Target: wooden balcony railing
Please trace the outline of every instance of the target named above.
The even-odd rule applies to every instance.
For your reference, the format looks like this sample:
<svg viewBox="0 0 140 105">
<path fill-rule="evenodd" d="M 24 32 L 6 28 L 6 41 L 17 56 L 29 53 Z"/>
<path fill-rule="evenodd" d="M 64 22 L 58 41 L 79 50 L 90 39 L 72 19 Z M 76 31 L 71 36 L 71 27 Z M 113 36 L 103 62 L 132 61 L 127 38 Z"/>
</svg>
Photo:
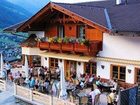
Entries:
<svg viewBox="0 0 140 105">
<path fill-rule="evenodd" d="M 82 45 L 79 43 L 56 43 L 42 42 L 38 42 L 38 47 L 42 50 L 54 51 L 65 52 L 80 53 L 85 55 L 96 56 L 97 53 L 102 50 L 102 42 L 100 41 L 91 41 L 89 45 L 90 46 L 87 46 L 83 44 Z"/>
</svg>

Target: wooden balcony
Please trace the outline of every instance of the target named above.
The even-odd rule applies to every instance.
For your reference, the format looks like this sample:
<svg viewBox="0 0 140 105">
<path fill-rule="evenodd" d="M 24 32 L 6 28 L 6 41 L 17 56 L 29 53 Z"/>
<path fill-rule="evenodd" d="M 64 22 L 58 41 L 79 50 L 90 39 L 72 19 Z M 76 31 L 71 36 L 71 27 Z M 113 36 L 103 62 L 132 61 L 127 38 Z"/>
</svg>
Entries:
<svg viewBox="0 0 140 105">
<path fill-rule="evenodd" d="M 82 45 L 78 43 L 55 43 L 43 42 L 39 42 L 38 47 L 42 50 L 55 51 L 60 52 L 64 52 L 77 53 L 85 55 L 94 56 L 96 56 L 97 53 L 102 50 L 102 42 L 100 41 L 91 41 L 89 46 L 87 46 L 83 44 Z"/>
</svg>

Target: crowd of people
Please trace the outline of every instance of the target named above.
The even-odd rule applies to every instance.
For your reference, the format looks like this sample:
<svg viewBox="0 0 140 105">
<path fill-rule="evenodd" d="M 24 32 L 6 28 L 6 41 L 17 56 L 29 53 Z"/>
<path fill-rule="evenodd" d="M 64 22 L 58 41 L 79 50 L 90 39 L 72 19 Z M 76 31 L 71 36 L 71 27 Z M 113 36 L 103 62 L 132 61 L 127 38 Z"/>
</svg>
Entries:
<svg viewBox="0 0 140 105">
<path fill-rule="evenodd" d="M 97 77 L 93 74 L 87 74 L 89 73 L 81 74 L 79 78 L 77 77 L 76 72 L 71 72 L 71 73 L 70 77 L 66 79 L 66 87 L 70 87 L 69 86 L 70 84 L 74 86 L 71 87 L 73 88 L 68 88 L 67 93 L 70 94 L 72 93 L 73 97 L 77 97 L 77 94 L 82 90 L 91 88 L 91 91 L 88 93 L 86 93 L 88 98 L 90 95 L 91 101 L 91 105 L 117 105 L 118 99 L 118 84 L 116 79 L 113 80 L 103 81 L 100 76 L 97 76 Z M 6 62 L 4 65 L 5 73 L 5 77 L 9 80 L 16 83 L 18 85 L 29 87 L 29 88 L 43 93 L 52 95 L 58 97 L 60 92 L 60 68 L 58 67 L 54 70 L 51 69 L 46 67 L 37 67 L 39 68 L 34 67 L 30 67 L 29 70 L 29 75 L 30 76 L 26 77 L 24 72 L 18 71 L 12 71 L 12 65 L 11 67 L 10 63 Z M 100 101 L 100 99 L 105 100 L 107 101 Z M 105 96 L 104 92 L 108 93 Z M 68 90 L 70 89 L 70 91 Z M 53 71 L 55 72 L 52 72 Z M 103 103 L 105 104 L 102 104 Z"/>
</svg>

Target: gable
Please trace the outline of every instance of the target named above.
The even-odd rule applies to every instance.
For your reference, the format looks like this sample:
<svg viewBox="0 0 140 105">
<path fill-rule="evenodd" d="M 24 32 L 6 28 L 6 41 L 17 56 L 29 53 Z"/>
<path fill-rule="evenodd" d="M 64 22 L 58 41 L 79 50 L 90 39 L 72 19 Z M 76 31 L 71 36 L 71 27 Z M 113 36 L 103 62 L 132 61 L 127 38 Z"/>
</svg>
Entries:
<svg viewBox="0 0 140 105">
<path fill-rule="evenodd" d="M 65 7 L 62 7 L 62 5 L 59 6 L 58 4 L 52 3 L 51 2 L 49 3 L 42 9 L 36 14 L 28 20 L 16 30 L 18 31 L 22 31 L 37 30 L 43 30 L 47 24 L 49 22 L 47 21 L 52 21 L 52 17 L 54 17 L 61 13 L 64 14 L 72 19 L 76 21 L 79 21 L 84 23 L 90 26 L 98 29 L 102 31 L 103 32 L 109 32 L 109 29 L 105 26 L 93 21 L 92 17 L 96 18 L 98 17 L 90 16 L 91 18 L 87 18 L 86 15 L 87 17 L 87 13 L 85 12 L 80 15 L 79 13 L 78 15 L 78 12 L 70 10 L 71 9 L 67 10 L 69 9 Z M 97 18 L 98 22 L 102 20 L 98 19 Z M 104 23 L 106 24 L 105 21 Z"/>
</svg>

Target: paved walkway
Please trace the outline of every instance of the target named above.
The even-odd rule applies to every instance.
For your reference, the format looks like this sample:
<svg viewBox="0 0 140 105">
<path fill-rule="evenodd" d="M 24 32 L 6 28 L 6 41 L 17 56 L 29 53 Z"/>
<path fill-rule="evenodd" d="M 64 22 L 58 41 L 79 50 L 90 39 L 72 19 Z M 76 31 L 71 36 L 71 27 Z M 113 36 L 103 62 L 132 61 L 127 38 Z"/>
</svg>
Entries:
<svg viewBox="0 0 140 105">
<path fill-rule="evenodd" d="M 3 92 L 0 92 L 0 105 L 29 105 L 27 103 L 14 99 L 16 98 L 12 95 L 14 94 L 14 90 L 13 83 L 11 83 L 7 82 L 7 90 Z"/>
</svg>

